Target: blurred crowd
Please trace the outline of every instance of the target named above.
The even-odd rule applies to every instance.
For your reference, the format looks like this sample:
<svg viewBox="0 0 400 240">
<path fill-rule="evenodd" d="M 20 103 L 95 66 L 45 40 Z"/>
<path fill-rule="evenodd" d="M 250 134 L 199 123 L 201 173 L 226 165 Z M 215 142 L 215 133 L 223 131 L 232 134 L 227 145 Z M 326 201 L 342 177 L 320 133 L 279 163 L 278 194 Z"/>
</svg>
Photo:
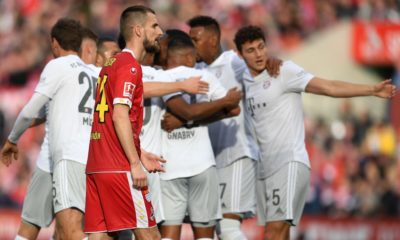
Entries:
<svg viewBox="0 0 400 240">
<path fill-rule="evenodd" d="M 78 19 L 86 26 L 90 27 L 101 37 L 116 37 L 118 33 L 119 17 L 122 10 L 128 5 L 137 4 L 149 5 L 156 10 L 160 24 L 163 29 L 176 28 L 187 30 L 186 20 L 200 14 L 213 16 L 221 23 L 223 49 L 233 48 L 233 35 L 239 27 L 249 24 L 262 26 L 268 33 L 269 53 L 274 54 L 285 53 L 297 48 L 312 34 L 328 29 L 340 21 L 346 19 L 355 20 L 400 22 L 400 2 L 396 0 L 159 0 L 137 1 L 113 0 L 0 0 L 0 100 L 0 143 L 4 142 L 19 112 L 32 94 L 44 65 L 51 57 L 49 42 L 49 30 L 58 18 L 66 16 Z M 311 190 L 305 212 L 311 214 L 326 213 L 343 216 L 354 215 L 361 216 L 394 215 L 400 216 L 399 157 L 398 134 L 389 123 L 383 120 L 372 120 L 367 111 L 356 116 L 349 103 L 345 101 L 341 110 L 341 118 L 334 122 L 326 122 L 322 119 L 307 119 L 307 144 L 312 164 L 312 175 Z M 0 207 L 21 207 L 23 200 L 42 140 L 43 128 L 39 127 L 28 131 L 20 141 L 20 160 L 15 162 L 8 169 L 0 163 Z"/>
</svg>

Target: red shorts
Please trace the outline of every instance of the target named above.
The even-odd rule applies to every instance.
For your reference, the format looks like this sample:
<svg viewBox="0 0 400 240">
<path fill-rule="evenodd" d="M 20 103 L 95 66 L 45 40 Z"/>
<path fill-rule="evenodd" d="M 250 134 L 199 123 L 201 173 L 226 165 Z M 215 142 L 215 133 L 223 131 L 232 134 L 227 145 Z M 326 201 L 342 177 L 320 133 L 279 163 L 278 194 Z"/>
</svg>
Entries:
<svg viewBox="0 0 400 240">
<path fill-rule="evenodd" d="M 150 194 L 147 187 L 140 190 L 133 188 L 132 178 L 130 172 L 111 172 L 109 173 L 95 173 L 86 175 L 86 207 L 84 219 L 84 232 L 88 233 L 103 232 L 112 232 L 126 229 L 145 228 L 150 228 L 156 226 L 153 208 L 151 202 Z"/>
</svg>

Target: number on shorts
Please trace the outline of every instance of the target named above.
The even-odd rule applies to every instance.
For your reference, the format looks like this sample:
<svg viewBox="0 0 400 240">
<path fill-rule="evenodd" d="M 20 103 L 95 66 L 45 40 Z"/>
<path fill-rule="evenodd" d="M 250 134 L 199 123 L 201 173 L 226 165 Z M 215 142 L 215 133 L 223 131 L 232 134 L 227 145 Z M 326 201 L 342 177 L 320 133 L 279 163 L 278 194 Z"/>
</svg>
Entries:
<svg viewBox="0 0 400 240">
<path fill-rule="evenodd" d="M 225 183 L 220 183 L 219 186 L 220 184 L 221 194 L 220 198 L 222 199 L 224 195 L 226 187 L 227 184 Z"/>
<path fill-rule="evenodd" d="M 279 193 L 279 189 L 273 189 L 272 199 L 272 201 L 273 199 L 272 204 L 275 206 L 279 205 L 280 201 L 280 196 L 278 195 Z"/>
<path fill-rule="evenodd" d="M 57 196 L 56 191 L 55 182 L 53 179 L 52 182 L 53 183 L 52 186 L 52 191 L 53 199 Z"/>
<path fill-rule="evenodd" d="M 144 99 L 144 115 L 143 126 L 147 125 L 149 123 L 151 116 L 151 99 L 147 98 L 148 99 Z"/>
</svg>

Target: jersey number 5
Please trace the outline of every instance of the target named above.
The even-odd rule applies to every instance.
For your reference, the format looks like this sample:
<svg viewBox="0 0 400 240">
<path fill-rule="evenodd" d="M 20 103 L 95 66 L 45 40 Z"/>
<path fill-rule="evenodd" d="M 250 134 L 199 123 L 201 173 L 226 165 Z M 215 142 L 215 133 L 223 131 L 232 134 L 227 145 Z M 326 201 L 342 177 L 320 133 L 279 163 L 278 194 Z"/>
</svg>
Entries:
<svg viewBox="0 0 400 240">
<path fill-rule="evenodd" d="M 105 85 L 107 81 L 108 76 L 104 74 L 103 79 L 98 79 L 100 84 L 99 87 L 100 102 L 96 105 L 96 112 L 98 112 L 99 116 L 99 121 L 100 123 L 104 123 L 105 121 L 105 113 L 109 111 L 109 107 L 106 100 L 105 89 Z"/>
</svg>

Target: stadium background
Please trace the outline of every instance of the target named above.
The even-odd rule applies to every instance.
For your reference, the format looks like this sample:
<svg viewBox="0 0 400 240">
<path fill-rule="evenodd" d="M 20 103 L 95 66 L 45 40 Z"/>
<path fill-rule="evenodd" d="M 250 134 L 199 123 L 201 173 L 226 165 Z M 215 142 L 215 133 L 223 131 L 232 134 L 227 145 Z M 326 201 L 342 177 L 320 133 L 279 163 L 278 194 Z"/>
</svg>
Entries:
<svg viewBox="0 0 400 240">
<path fill-rule="evenodd" d="M 221 23 L 223 49 L 233 48 L 233 35 L 239 27 L 249 24 L 261 25 L 268 33 L 269 54 L 294 61 L 316 75 L 330 79 L 338 79 L 362 83 L 372 83 L 391 77 L 399 89 L 400 81 L 400 2 L 396 0 L 206 0 L 154 0 L 148 1 L 96 0 L 0 0 L 0 144 L 6 139 L 18 113 L 31 96 L 43 66 L 51 57 L 49 45 L 49 30 L 58 18 L 66 16 L 77 19 L 94 30 L 98 35 L 116 37 L 120 13 L 126 6 L 138 3 L 148 5 L 156 10 L 162 29 L 175 28 L 189 30 L 184 21 L 198 14 L 211 15 Z M 347 100 L 322 97 L 304 94 L 306 121 L 306 141 L 312 165 L 311 189 L 300 227 L 293 230 L 293 239 L 400 239 L 400 178 L 399 173 L 400 147 L 400 95 L 391 101 L 383 101 L 370 97 Z M 19 144 L 21 150 L 20 159 L 8 168 L 0 163 L 0 239 L 12 239 L 18 227 L 20 211 L 29 181 L 39 151 L 44 129 L 39 127 L 25 133 Z M 254 220 L 245 221 L 244 228 L 249 239 L 260 239 L 261 229 L 256 226 Z M 186 225 L 183 239 L 191 239 L 190 228 Z M 49 239 L 51 228 L 42 232 L 41 239 Z"/>
</svg>

